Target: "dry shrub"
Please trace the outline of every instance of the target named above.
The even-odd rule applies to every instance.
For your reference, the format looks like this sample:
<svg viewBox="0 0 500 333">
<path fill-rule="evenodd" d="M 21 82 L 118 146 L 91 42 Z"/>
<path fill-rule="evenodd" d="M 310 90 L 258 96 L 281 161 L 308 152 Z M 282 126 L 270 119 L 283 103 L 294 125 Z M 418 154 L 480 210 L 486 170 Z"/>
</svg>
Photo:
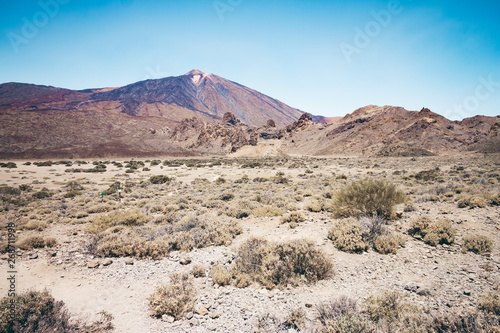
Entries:
<svg viewBox="0 0 500 333">
<path fill-rule="evenodd" d="M 91 214 L 98 213 L 102 213 L 111 211 L 113 208 L 108 204 L 102 203 L 104 204 L 99 204 L 91 206 L 92 207 L 87 208 L 87 213 Z"/>
<path fill-rule="evenodd" d="M 373 245 L 374 250 L 382 254 L 396 254 L 398 249 L 401 247 L 404 247 L 405 242 L 403 238 L 398 235 L 382 235 L 375 238 Z"/>
<path fill-rule="evenodd" d="M 328 238 L 332 240 L 335 246 L 340 250 L 348 252 L 355 252 L 357 253 L 365 251 L 369 248 L 369 233 L 353 218 L 349 218 L 347 219 L 343 219 L 335 222 L 328 232 Z"/>
<path fill-rule="evenodd" d="M 142 225 L 149 221 L 149 217 L 142 213 L 137 210 L 129 210 L 125 211 L 115 211 L 109 214 L 100 216 L 94 219 L 91 224 L 87 226 L 86 231 L 90 233 L 98 233 L 104 231 L 109 228 L 120 225 L 128 226 L 132 227 Z"/>
<path fill-rule="evenodd" d="M 245 200 L 233 200 L 228 203 L 225 208 L 220 210 L 219 212 L 228 216 L 240 219 L 250 216 L 254 209 L 259 207 L 259 204 L 253 201 Z"/>
<path fill-rule="evenodd" d="M 164 210 L 164 209 L 163 205 L 157 204 L 155 205 L 151 205 L 153 206 L 149 207 L 149 213 L 153 214 L 163 212 Z"/>
<path fill-rule="evenodd" d="M 303 328 L 305 323 L 306 315 L 304 311 L 300 309 L 295 309 L 291 310 L 284 322 L 283 326 L 288 329 L 298 330 L 299 331 Z"/>
<path fill-rule="evenodd" d="M 456 230 L 452 226 L 451 220 L 446 219 L 430 224 L 424 231 L 425 234 L 423 240 L 427 243 L 433 246 L 440 244 L 453 244 L 456 233 Z"/>
<path fill-rule="evenodd" d="M 367 319 L 363 317 L 358 308 L 356 301 L 345 296 L 341 296 L 341 297 L 326 303 L 323 303 L 318 306 L 318 320 L 320 324 L 320 332 L 323 333 L 366 332 L 374 332 L 374 325 Z"/>
<path fill-rule="evenodd" d="M 101 320 L 89 325 L 78 320 L 72 319 L 63 301 L 56 301 L 47 289 L 41 292 L 37 291 L 29 290 L 12 297 L 3 297 L 0 301 L 0 332 L 12 333 L 17 332 L 22 333 L 69 332 L 80 332 L 97 333 L 111 330 L 113 326 L 111 322 L 112 316 L 108 314 L 104 315 Z M 16 305 L 12 312 L 10 306 L 13 300 Z"/>
<path fill-rule="evenodd" d="M 479 300 L 479 308 L 484 311 L 487 312 L 491 313 L 497 316 L 500 316 L 500 293 L 496 290 L 490 290 L 482 295 Z"/>
<path fill-rule="evenodd" d="M 24 229 L 29 230 L 33 230 L 37 229 L 37 230 L 41 231 L 47 227 L 47 224 L 44 222 L 37 220 L 32 220 L 30 221 L 24 225 Z"/>
<path fill-rule="evenodd" d="M 481 254 L 491 252 L 493 247 L 493 241 L 486 236 L 476 235 L 464 237 L 462 244 L 462 250 L 464 253 L 468 251 Z"/>
<path fill-rule="evenodd" d="M 166 225 L 149 224 L 134 228 L 127 228 L 121 225 L 109 228 L 104 232 L 100 233 L 96 248 L 96 254 L 105 257 L 120 257 L 127 256 L 150 257 L 157 259 L 163 257 L 172 251 L 179 251 L 186 252 L 190 251 L 194 248 L 201 248 L 213 245 L 219 246 L 224 245 L 230 245 L 234 237 L 242 232 L 241 226 L 233 219 L 226 217 L 222 217 L 211 214 L 198 215 L 194 214 L 190 214 L 185 216 L 177 223 Z"/>
<path fill-rule="evenodd" d="M 33 236 L 25 239 L 21 241 L 17 244 L 17 247 L 23 250 L 31 250 L 35 248 L 53 247 L 57 245 L 57 240 L 54 238 L 44 238 L 40 236 Z"/>
<path fill-rule="evenodd" d="M 302 279 L 310 283 L 326 278 L 332 272 L 332 264 L 324 252 L 317 248 L 315 244 L 307 240 L 297 240 L 281 243 L 270 244 L 266 240 L 252 237 L 242 244 L 238 250 L 238 254 L 233 269 L 234 275 L 241 274 L 247 274 L 270 290 L 276 286 L 283 287 L 289 284 L 296 285 Z"/>
<path fill-rule="evenodd" d="M 365 216 L 366 217 L 361 217 L 358 219 L 358 223 L 369 232 L 369 238 L 370 242 L 374 242 L 373 241 L 377 236 L 389 234 L 385 226 L 388 222 L 386 220 L 379 216 L 373 216 L 369 217 Z"/>
<path fill-rule="evenodd" d="M 217 265 L 219 266 L 216 266 L 210 270 L 210 276 L 212 277 L 212 281 L 216 284 L 223 286 L 229 285 L 231 283 L 232 277 L 231 273 L 222 265 Z"/>
<path fill-rule="evenodd" d="M 354 332 L 358 333 L 393 332 L 430 332 L 434 333 L 443 332 L 468 332 L 473 333 L 500 332 L 499 319 L 494 312 L 482 308 L 488 312 L 469 311 L 464 313 L 456 311 L 450 311 L 446 312 L 436 311 L 407 302 L 398 292 L 387 291 L 381 294 L 371 296 L 363 303 L 364 311 L 358 308 L 356 302 L 345 297 L 318 306 L 318 315 L 319 333 L 335 333 Z M 488 309 L 491 301 L 496 302 L 488 295 L 486 303 Z"/>
<path fill-rule="evenodd" d="M 351 182 L 348 186 L 339 191 L 335 197 L 333 207 L 335 217 L 366 216 L 378 215 L 388 218 L 394 218 L 394 205 L 404 203 L 406 199 L 406 195 L 401 191 L 397 189 L 395 185 L 384 180 L 380 180 L 369 178 Z"/>
<path fill-rule="evenodd" d="M 206 275 L 206 270 L 204 266 L 200 265 L 195 265 L 192 267 L 191 274 L 196 278 L 201 277 L 205 277 Z"/>
<path fill-rule="evenodd" d="M 412 221 L 411 226 L 409 230 L 409 234 L 416 236 L 423 237 L 423 241 L 433 246 L 440 244 L 453 244 L 456 233 L 456 230 L 454 229 L 450 220 L 446 219 L 441 220 L 434 222 L 427 216 L 422 216 Z"/>
<path fill-rule="evenodd" d="M 253 280 L 252 276 L 248 274 L 242 273 L 234 272 L 233 276 L 234 280 L 233 283 L 235 287 L 240 288 L 245 288 L 252 284 Z"/>
<path fill-rule="evenodd" d="M 251 213 L 253 216 L 260 217 L 266 217 L 279 216 L 284 214 L 284 210 L 280 208 L 274 206 L 268 205 L 260 207 L 259 207 L 252 210 Z"/>
<path fill-rule="evenodd" d="M 487 202 L 486 199 L 481 196 L 477 195 L 467 195 L 458 201 L 457 204 L 459 208 L 464 208 L 469 207 L 470 209 L 479 208 L 483 208 L 487 206 Z"/>
<path fill-rule="evenodd" d="M 308 199 L 304 204 L 303 209 L 312 212 L 320 212 L 323 210 L 323 206 L 321 201 L 319 199 L 315 198 L 310 198 L 312 199 Z"/>
<path fill-rule="evenodd" d="M 197 294 L 192 279 L 188 273 L 172 273 L 170 276 L 170 283 L 162 285 L 156 288 L 155 292 L 149 297 L 149 305 L 152 315 L 156 317 L 160 317 L 163 315 L 168 315 L 173 317 L 177 320 L 181 319 L 185 313 L 193 311 Z"/>
<path fill-rule="evenodd" d="M 417 328 L 421 325 L 421 309 L 405 301 L 402 295 L 397 292 L 387 291 L 381 294 L 370 296 L 363 304 L 364 307 L 371 320 L 375 322 L 382 322 L 391 324 L 395 327 L 402 326 L 408 329 Z"/>
<path fill-rule="evenodd" d="M 429 226 L 432 222 L 432 221 L 429 216 L 424 215 L 416 218 L 411 221 L 411 227 L 409 231 L 410 235 L 420 235 L 425 232 L 425 231 Z"/>
</svg>

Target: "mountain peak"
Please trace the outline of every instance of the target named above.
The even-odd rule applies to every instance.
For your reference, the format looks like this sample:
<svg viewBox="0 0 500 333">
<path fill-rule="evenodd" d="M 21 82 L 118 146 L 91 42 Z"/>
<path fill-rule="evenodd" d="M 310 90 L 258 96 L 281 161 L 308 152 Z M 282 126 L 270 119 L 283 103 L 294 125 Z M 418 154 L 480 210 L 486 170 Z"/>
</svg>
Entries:
<svg viewBox="0 0 500 333">
<path fill-rule="evenodd" d="M 206 74 L 201 71 L 197 69 L 194 69 L 189 72 L 184 75 L 190 76 L 195 75 L 202 75 Z"/>
</svg>

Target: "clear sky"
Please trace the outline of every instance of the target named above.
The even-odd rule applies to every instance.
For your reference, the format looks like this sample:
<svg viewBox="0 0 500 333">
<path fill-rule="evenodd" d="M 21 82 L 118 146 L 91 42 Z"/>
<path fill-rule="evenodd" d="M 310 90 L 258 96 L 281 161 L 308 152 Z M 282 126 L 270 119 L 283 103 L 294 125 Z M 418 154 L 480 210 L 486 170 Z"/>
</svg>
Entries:
<svg viewBox="0 0 500 333">
<path fill-rule="evenodd" d="M 390 1 L 368 0 L 359 1 L 279 0 L 38 0 L 0 1 L 0 82 L 22 82 L 76 89 L 120 86 L 146 79 L 181 75 L 194 68 L 221 76 L 267 94 L 303 111 L 326 116 L 340 116 L 369 104 L 403 106 L 411 111 L 426 107 L 451 119 L 459 119 L 478 114 L 494 116 L 500 113 L 500 1 L 490 0 L 410 0 Z"/>
</svg>

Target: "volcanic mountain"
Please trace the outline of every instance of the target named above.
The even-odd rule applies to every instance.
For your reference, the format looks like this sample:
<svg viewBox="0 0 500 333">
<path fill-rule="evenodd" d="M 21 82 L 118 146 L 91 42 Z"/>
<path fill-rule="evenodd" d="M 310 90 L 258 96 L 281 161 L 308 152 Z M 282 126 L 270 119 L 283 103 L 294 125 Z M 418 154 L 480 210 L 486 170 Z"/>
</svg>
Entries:
<svg viewBox="0 0 500 333">
<path fill-rule="evenodd" d="M 212 74 L 206 74 L 198 70 L 192 70 L 184 75 L 143 81 L 116 88 L 88 89 L 79 91 L 60 88 L 18 83 L 0 84 L 0 156 L 22 157 L 65 156 L 69 155 L 82 156 L 118 154 L 122 155 L 179 154 L 183 155 L 192 153 L 174 142 L 165 143 L 168 136 L 152 136 L 151 133 L 167 134 L 185 119 L 194 117 L 205 123 L 215 123 L 222 120 L 224 114 L 230 113 L 241 123 L 250 127 L 258 127 L 267 124 L 268 119 L 272 119 L 277 126 L 285 126 L 300 118 L 305 113 L 270 97 L 242 85 Z"/>
<path fill-rule="evenodd" d="M 196 116 L 208 122 L 221 119 L 226 112 L 232 113 L 241 121 L 250 126 L 256 127 L 264 125 L 268 119 L 273 119 L 278 126 L 284 126 L 298 119 L 305 112 L 292 108 L 277 100 L 246 87 L 213 74 L 206 74 L 198 70 L 192 70 L 184 75 L 138 82 L 118 88 L 90 89 L 77 91 L 59 88 L 17 83 L 9 83 L 0 85 L 0 111 L 10 110 L 23 111 L 46 111 L 50 110 L 69 111 L 79 111 L 93 109 L 117 110 L 130 116 L 141 117 L 157 117 L 176 123 L 185 118 Z"/>
<path fill-rule="evenodd" d="M 60 88 L 14 83 L 0 84 L 0 158 L 50 158 L 122 156 L 133 157 L 162 155 L 177 156 L 236 153 L 240 156 L 259 156 L 272 154 L 330 155 L 337 154 L 379 156 L 410 156 L 435 154 L 447 151 L 474 150 L 484 152 L 499 152 L 499 117 L 476 116 L 459 121 L 452 121 L 424 107 L 421 111 L 408 111 L 401 107 L 368 105 L 344 116 L 335 118 L 315 117 L 286 105 L 279 101 L 234 82 L 195 69 L 184 75 L 140 82 L 117 88 L 90 89 L 78 91 Z"/>
</svg>

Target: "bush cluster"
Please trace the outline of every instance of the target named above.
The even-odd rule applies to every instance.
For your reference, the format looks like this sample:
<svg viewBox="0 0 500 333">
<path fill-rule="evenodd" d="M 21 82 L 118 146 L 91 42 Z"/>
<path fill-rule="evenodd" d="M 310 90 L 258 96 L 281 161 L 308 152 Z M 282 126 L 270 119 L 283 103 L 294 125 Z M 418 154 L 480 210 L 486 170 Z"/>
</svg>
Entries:
<svg viewBox="0 0 500 333">
<path fill-rule="evenodd" d="M 486 236 L 477 235 L 468 236 L 463 238 L 462 245 L 462 250 L 464 253 L 468 251 L 481 254 L 484 253 L 491 252 L 493 248 L 493 242 L 490 238 Z"/>
<path fill-rule="evenodd" d="M 72 319 L 65 306 L 64 302 L 55 300 L 48 290 L 40 291 L 29 290 L 14 296 L 14 301 L 16 305 L 14 309 L 14 314 L 10 312 L 10 306 L 12 297 L 3 297 L 0 301 L 0 332 L 11 333 L 35 333 L 58 332 L 64 333 L 83 332 L 95 333 L 104 332 L 110 330 L 113 326 L 111 322 L 113 317 L 103 311 L 101 320 L 89 325 L 79 320 Z"/>
<path fill-rule="evenodd" d="M 202 215 L 187 215 L 177 222 L 171 224 L 135 223 L 136 219 L 132 219 L 133 227 L 125 227 L 125 223 L 108 223 L 108 219 L 104 216 L 104 223 L 98 223 L 96 227 L 89 226 L 89 230 L 95 233 L 93 254 L 103 257 L 121 257 L 128 256 L 149 257 L 157 259 L 165 256 L 172 251 L 182 251 L 187 252 L 195 248 L 201 248 L 213 245 L 219 246 L 224 245 L 229 245 L 234 237 L 243 231 L 234 219 L 226 217 L 217 217 L 211 214 Z"/>
<path fill-rule="evenodd" d="M 263 239 L 252 237 L 246 241 L 239 247 L 236 260 L 232 268 L 232 272 L 234 277 L 239 280 L 243 279 L 241 275 L 247 278 L 249 277 L 265 286 L 266 288 L 271 289 L 277 286 L 284 287 L 289 284 L 293 285 L 297 285 L 301 279 L 306 281 L 312 283 L 325 278 L 332 272 L 332 264 L 324 252 L 317 248 L 315 244 L 308 240 L 298 240 L 281 243 L 270 243 Z"/>
<path fill-rule="evenodd" d="M 162 175 L 156 175 L 150 177 L 150 183 L 153 184 L 164 184 L 170 182 L 171 180 L 168 176 Z"/>
<path fill-rule="evenodd" d="M 171 316 L 176 320 L 180 320 L 188 312 L 193 311 L 197 294 L 192 278 L 188 273 L 172 273 L 170 276 L 170 283 L 158 286 L 153 294 L 149 298 L 149 305 L 151 313 L 154 317 L 160 317 L 163 315 L 167 315 Z"/>
<path fill-rule="evenodd" d="M 422 237 L 424 242 L 433 246 L 440 244 L 451 244 L 454 242 L 456 231 L 453 227 L 451 221 L 447 219 L 445 219 L 434 222 L 427 216 L 421 216 L 411 221 L 411 227 L 409 231 L 410 235 Z"/>
<path fill-rule="evenodd" d="M 364 333 L 387 332 L 427 332 L 432 333 L 455 332 L 496 332 L 500 331 L 499 318 L 495 316 L 495 310 L 498 311 L 498 298 L 495 302 L 489 293 L 481 299 L 479 303 L 484 302 L 484 306 L 480 305 L 482 312 L 476 310 L 463 313 L 457 312 L 444 313 L 413 304 L 406 300 L 404 296 L 397 292 L 387 291 L 380 294 L 372 295 L 359 307 L 356 301 L 345 296 L 319 305 L 318 310 L 318 328 L 320 333 L 332 333 L 355 332 Z"/>
<path fill-rule="evenodd" d="M 17 244 L 17 247 L 23 250 L 29 250 L 39 248 L 49 247 L 49 248 L 53 247 L 57 245 L 57 240 L 54 238 L 44 238 L 40 236 L 33 236 L 25 239 L 21 241 Z"/>
<path fill-rule="evenodd" d="M 401 191 L 397 189 L 395 185 L 384 180 L 380 180 L 368 178 L 351 182 L 348 186 L 339 191 L 335 197 L 333 205 L 334 215 L 339 218 L 344 217 L 374 216 L 376 215 L 388 218 L 394 218 L 394 205 L 404 203 L 406 199 L 406 195 Z"/>
<path fill-rule="evenodd" d="M 370 236 L 368 231 L 361 226 L 355 218 L 347 218 L 335 222 L 328 232 L 328 238 L 332 240 L 334 245 L 340 250 L 350 252 L 359 253 L 368 250 L 370 244 L 369 241 Z"/>
</svg>

